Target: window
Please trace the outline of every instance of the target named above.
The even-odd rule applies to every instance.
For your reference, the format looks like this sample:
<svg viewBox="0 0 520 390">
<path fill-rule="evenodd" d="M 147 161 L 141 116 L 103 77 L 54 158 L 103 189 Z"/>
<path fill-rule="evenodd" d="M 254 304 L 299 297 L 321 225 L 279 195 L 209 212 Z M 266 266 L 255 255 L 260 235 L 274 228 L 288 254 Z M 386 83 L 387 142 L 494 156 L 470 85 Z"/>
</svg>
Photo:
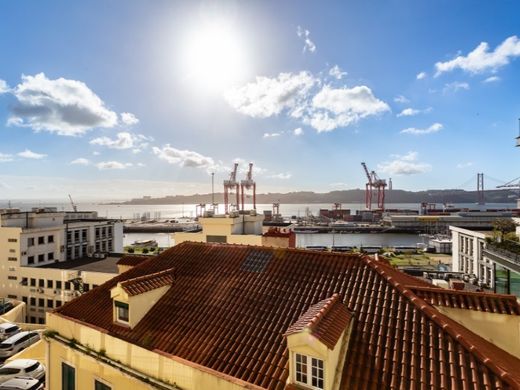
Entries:
<svg viewBox="0 0 520 390">
<path fill-rule="evenodd" d="M 39 298 L 38 301 L 38 307 L 42 308 L 45 307 L 45 299 L 41 298 Z"/>
<path fill-rule="evenodd" d="M 17 277 L 15 276 L 8 276 L 8 280 L 17 280 Z"/>
<path fill-rule="evenodd" d="M 47 260 L 54 260 L 54 252 L 51 252 L 47 254 Z"/>
<path fill-rule="evenodd" d="M 295 375 L 296 382 L 309 386 L 314 389 L 324 389 L 324 365 L 323 360 L 311 357 L 305 355 L 297 354 L 295 356 L 296 360 L 295 363 Z"/>
<path fill-rule="evenodd" d="M 36 279 L 32 278 L 30 280 L 30 285 L 31 287 L 35 287 L 36 285 Z"/>
<path fill-rule="evenodd" d="M 8 298 L 14 299 L 17 299 L 17 295 L 15 295 L 10 294 L 9 293 Z"/>
<path fill-rule="evenodd" d="M 43 324 L 41 325 L 45 324 L 45 319 L 40 317 L 39 319 L 38 317 L 38 324 Z"/>
<path fill-rule="evenodd" d="M 83 229 L 81 233 L 82 235 L 82 240 L 85 241 L 87 240 L 87 229 Z"/>
<path fill-rule="evenodd" d="M 36 298 L 32 297 L 30 299 L 30 305 L 32 306 L 36 306 Z"/>
<path fill-rule="evenodd" d="M 38 236 L 38 243 L 39 245 L 44 244 L 45 244 L 45 238 L 44 236 L 40 236 L 39 238 Z"/>
<path fill-rule="evenodd" d="M 56 300 L 56 306 L 57 308 L 61 306 L 62 305 L 62 301 L 60 300 Z"/>
<path fill-rule="evenodd" d="M 15 257 L 8 257 L 8 261 L 17 261 L 17 258 Z"/>
<path fill-rule="evenodd" d="M 67 241 L 68 243 L 72 241 L 72 233 L 71 231 L 67 231 Z"/>
<path fill-rule="evenodd" d="M 66 290 L 70 290 L 71 288 L 71 283 L 69 282 L 65 282 L 65 288 Z"/>
<path fill-rule="evenodd" d="M 13 243 L 15 243 L 19 241 L 15 238 L 10 238 L 9 237 L 8 242 Z"/>
<path fill-rule="evenodd" d="M 111 390 L 111 387 L 104 383 L 99 381 L 100 380 L 95 380 L 95 390 Z"/>
<path fill-rule="evenodd" d="M 47 299 L 47 308 L 52 308 L 54 307 L 54 303 L 52 299 Z"/>
<path fill-rule="evenodd" d="M 23 295 L 22 300 L 27 306 L 28 302 L 28 297 L 24 296 Z"/>
<path fill-rule="evenodd" d="M 45 255 L 43 254 L 39 254 L 38 257 L 38 262 L 44 262 L 45 260 Z"/>
<path fill-rule="evenodd" d="M 31 237 L 27 239 L 27 246 L 30 247 L 35 245 L 35 242 L 34 237 Z"/>
<path fill-rule="evenodd" d="M 48 288 L 52 289 L 53 287 L 53 280 L 47 280 L 47 288 Z"/>
<path fill-rule="evenodd" d="M 62 281 L 56 281 L 56 289 L 60 289 L 61 291 L 62 287 Z"/>
<path fill-rule="evenodd" d="M 43 288 L 45 285 L 45 280 L 43 279 L 39 279 L 38 283 L 38 287 Z"/>
<path fill-rule="evenodd" d="M 116 313 L 116 317 L 117 321 L 124 322 L 129 322 L 129 305 L 126 303 L 115 301 Z"/>
<path fill-rule="evenodd" d="M 80 233 L 80 231 L 79 230 L 75 230 L 74 233 L 74 241 L 77 242 L 79 241 Z"/>
<path fill-rule="evenodd" d="M 47 239 L 48 244 L 49 243 L 53 243 L 54 241 L 54 235 L 49 235 Z"/>
<path fill-rule="evenodd" d="M 21 285 L 26 286 L 28 285 L 28 278 L 26 277 L 22 277 Z"/>
<path fill-rule="evenodd" d="M 14 249 L 9 249 L 9 252 L 12 253 L 16 253 L 16 250 Z"/>
<path fill-rule="evenodd" d="M 35 260 L 34 256 L 29 256 L 28 259 L 28 264 L 34 264 L 34 258 Z"/>
</svg>

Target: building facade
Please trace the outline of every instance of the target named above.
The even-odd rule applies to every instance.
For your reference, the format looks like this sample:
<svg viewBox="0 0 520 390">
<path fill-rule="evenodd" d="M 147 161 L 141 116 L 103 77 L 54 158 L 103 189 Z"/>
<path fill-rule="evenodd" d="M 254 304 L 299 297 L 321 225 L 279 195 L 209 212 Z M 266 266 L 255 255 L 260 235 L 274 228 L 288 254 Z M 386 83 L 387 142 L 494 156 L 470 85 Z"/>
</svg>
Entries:
<svg viewBox="0 0 520 390">
<path fill-rule="evenodd" d="M 45 336 L 48 366 L 47 387 L 54 390 L 119 389 L 207 389 L 334 390 L 384 388 L 520 388 L 520 306 L 512 296 L 443 289 L 397 271 L 387 263 L 357 254 L 326 253 L 292 249 L 184 242 L 148 259 L 133 258 L 125 263 L 128 271 L 48 314 L 48 331 Z"/>
<path fill-rule="evenodd" d="M 101 218 L 94 212 L 60 212 L 48 209 L 34 209 L 28 213 L 17 210 L 0 210 L 0 296 L 25 302 L 27 306 L 27 315 L 26 322 L 35 323 L 44 323 L 46 311 L 51 310 L 72 299 L 80 293 L 113 277 L 117 270 L 116 265 L 111 272 L 100 271 L 96 272 L 94 268 L 74 270 L 74 264 L 84 266 L 84 259 L 92 259 L 101 258 L 112 252 L 122 252 L 122 222 Z"/>
</svg>

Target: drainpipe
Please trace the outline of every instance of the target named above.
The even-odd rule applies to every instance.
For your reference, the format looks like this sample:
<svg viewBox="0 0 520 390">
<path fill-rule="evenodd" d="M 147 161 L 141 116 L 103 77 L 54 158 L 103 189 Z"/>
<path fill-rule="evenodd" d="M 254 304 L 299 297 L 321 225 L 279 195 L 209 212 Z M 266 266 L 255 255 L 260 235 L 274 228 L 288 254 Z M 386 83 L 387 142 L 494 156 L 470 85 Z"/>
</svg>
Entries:
<svg viewBox="0 0 520 390">
<path fill-rule="evenodd" d="M 50 389 L 50 360 L 51 362 L 50 355 L 50 339 L 45 338 L 45 335 L 44 337 L 46 345 L 45 365 L 46 365 L 45 387 L 46 389 Z"/>
</svg>

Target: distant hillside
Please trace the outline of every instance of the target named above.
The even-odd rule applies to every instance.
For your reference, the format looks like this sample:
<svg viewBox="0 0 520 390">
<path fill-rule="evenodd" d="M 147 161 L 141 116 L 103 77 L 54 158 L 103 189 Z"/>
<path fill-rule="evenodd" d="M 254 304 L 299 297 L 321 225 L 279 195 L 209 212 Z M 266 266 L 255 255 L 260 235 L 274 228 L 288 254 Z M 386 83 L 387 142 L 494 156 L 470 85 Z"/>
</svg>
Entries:
<svg viewBox="0 0 520 390">
<path fill-rule="evenodd" d="M 257 204 L 266 204 L 275 202 L 279 202 L 283 204 L 294 204 L 333 203 L 337 202 L 344 203 L 357 203 L 364 202 L 365 191 L 360 189 L 353 190 L 333 191 L 326 193 L 317 193 L 308 191 L 304 191 L 284 193 L 277 193 L 257 194 Z M 476 202 L 477 196 L 476 191 L 453 190 L 448 189 L 444 190 L 429 190 L 416 192 L 400 190 L 386 191 L 386 203 L 419 203 L 423 202 L 438 203 L 472 203 Z M 193 204 L 204 203 L 209 204 L 212 200 L 212 194 L 196 194 L 192 195 L 183 195 L 169 196 L 158 198 L 145 197 L 124 202 L 117 204 L 142 205 L 169 204 Z M 514 203 L 519 195 L 513 191 L 509 190 L 490 190 L 485 192 L 485 199 L 487 203 Z M 223 193 L 215 193 L 215 201 L 219 203 L 223 203 Z"/>
</svg>

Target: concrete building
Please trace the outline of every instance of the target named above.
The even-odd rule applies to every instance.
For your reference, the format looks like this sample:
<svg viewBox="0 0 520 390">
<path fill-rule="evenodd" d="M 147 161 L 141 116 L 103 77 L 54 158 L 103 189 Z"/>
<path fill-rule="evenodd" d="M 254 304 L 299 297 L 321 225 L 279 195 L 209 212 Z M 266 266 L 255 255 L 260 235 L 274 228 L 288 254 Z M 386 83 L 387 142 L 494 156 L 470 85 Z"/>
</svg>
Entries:
<svg viewBox="0 0 520 390">
<path fill-rule="evenodd" d="M 512 242 L 506 243 L 507 242 L 500 243 L 490 239 L 494 236 L 491 231 L 479 231 L 459 228 L 457 227 L 449 227 L 452 234 L 452 267 L 453 271 L 462 272 L 469 275 L 474 275 L 479 284 L 492 290 L 497 293 L 506 294 L 513 294 L 520 298 L 520 244 Z M 517 227 L 517 234 L 520 238 L 520 232 Z"/>
<path fill-rule="evenodd" d="M 24 212 L 14 209 L 0 210 L 0 295 L 25 302 L 27 306 L 26 322 L 35 323 L 45 323 L 45 312 L 59 306 L 77 296 L 81 291 L 102 283 L 117 274 L 116 258 L 103 260 L 107 253 L 122 252 L 122 223 L 114 220 L 98 218 L 96 212 L 59 212 L 55 209 L 47 208 Z M 114 264 L 112 268 L 101 265 L 110 261 Z"/>
<path fill-rule="evenodd" d="M 210 243 L 220 243 L 282 247 L 295 247 L 295 233 L 287 229 L 271 228 L 263 229 L 264 216 L 253 211 L 245 213 L 232 212 L 224 215 L 209 215 L 199 218 L 198 222 L 202 226 L 202 230 L 198 232 L 180 232 L 174 233 L 172 237 L 176 245 L 186 241 Z"/>
<path fill-rule="evenodd" d="M 330 390 L 404 388 L 471 388 L 520 388 L 520 306 L 512 296 L 443 289 L 397 271 L 387 263 L 358 254 L 323 253 L 303 250 L 184 242 L 144 261 L 140 258 L 123 261 L 128 271 L 48 314 L 46 336 L 47 388 L 55 390 L 118 389 L 212 389 L 291 389 L 323 389 Z"/>
</svg>

